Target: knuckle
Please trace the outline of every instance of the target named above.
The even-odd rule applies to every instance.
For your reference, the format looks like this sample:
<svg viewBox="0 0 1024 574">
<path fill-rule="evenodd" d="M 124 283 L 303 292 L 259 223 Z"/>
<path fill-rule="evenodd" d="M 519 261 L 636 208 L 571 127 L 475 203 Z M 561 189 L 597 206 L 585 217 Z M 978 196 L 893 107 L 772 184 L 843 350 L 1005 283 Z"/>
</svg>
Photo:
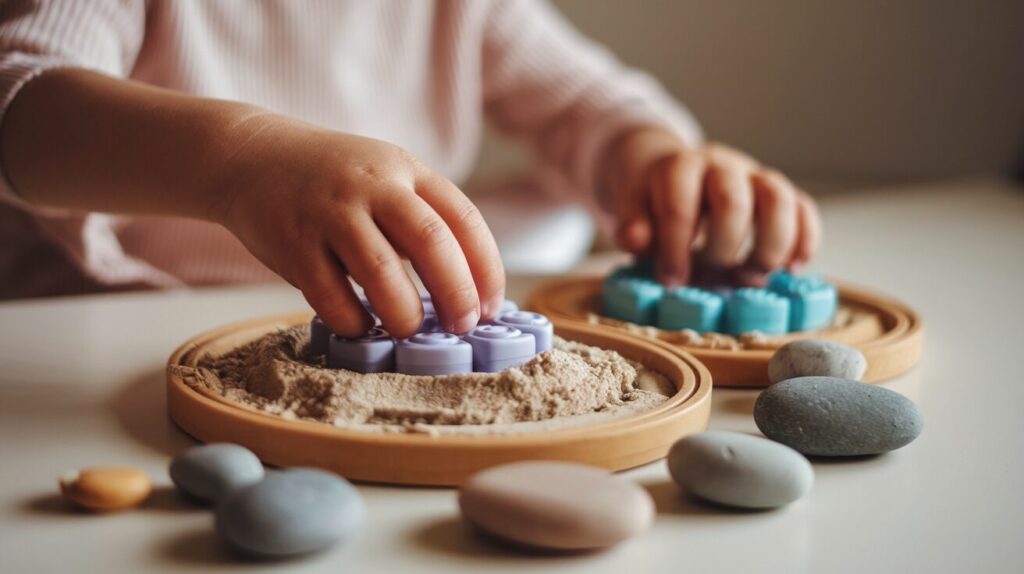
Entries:
<svg viewBox="0 0 1024 574">
<path fill-rule="evenodd" d="M 450 231 L 444 221 L 438 216 L 433 213 L 425 217 L 416 226 L 416 238 L 419 243 L 428 247 L 443 247 L 448 245 L 451 238 Z"/>
<path fill-rule="evenodd" d="M 463 310 L 468 310 L 476 307 L 479 301 L 478 293 L 472 282 L 464 282 L 449 289 L 445 295 L 445 300 L 456 309 Z"/>
<path fill-rule="evenodd" d="M 345 312 L 348 303 L 345 298 L 341 295 L 340 290 L 328 288 L 320 285 L 306 285 L 303 289 L 303 293 L 310 301 L 313 306 L 323 310 L 326 315 L 337 317 Z"/>
<path fill-rule="evenodd" d="M 471 232 L 480 232 L 488 228 L 480 211 L 472 202 L 467 199 L 458 209 L 456 216 L 458 224 L 465 229 Z"/>
<path fill-rule="evenodd" d="M 663 217 L 668 220 L 678 223 L 687 223 L 695 221 L 696 215 L 693 208 L 685 200 L 683 194 L 678 190 L 669 190 L 666 194 L 663 204 Z"/>
<path fill-rule="evenodd" d="M 774 177 L 764 176 L 764 184 L 760 192 L 760 200 L 767 208 L 778 209 L 783 209 L 795 206 L 796 200 L 796 196 L 790 188 L 784 179 Z"/>
<path fill-rule="evenodd" d="M 707 199 L 713 209 L 723 212 L 729 212 L 744 209 L 749 205 L 749 199 L 744 191 L 739 177 L 725 170 L 719 168 L 708 171 L 708 178 L 711 185 L 707 186 Z"/>
<path fill-rule="evenodd" d="M 381 250 L 374 250 L 366 254 L 366 262 L 367 272 L 374 278 L 381 280 L 387 280 L 395 276 L 399 270 L 400 265 L 396 258 L 391 254 Z"/>
</svg>

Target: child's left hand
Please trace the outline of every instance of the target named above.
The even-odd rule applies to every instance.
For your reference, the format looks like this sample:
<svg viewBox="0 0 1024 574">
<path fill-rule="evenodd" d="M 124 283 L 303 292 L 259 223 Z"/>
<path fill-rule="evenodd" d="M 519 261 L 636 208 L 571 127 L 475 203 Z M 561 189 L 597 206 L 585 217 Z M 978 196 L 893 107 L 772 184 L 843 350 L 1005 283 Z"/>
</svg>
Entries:
<svg viewBox="0 0 1024 574">
<path fill-rule="evenodd" d="M 728 269 L 740 267 L 766 272 L 783 266 L 796 270 L 811 259 L 820 241 L 821 231 L 820 217 L 813 200 L 779 172 L 765 167 L 744 153 L 720 144 L 709 144 L 696 148 L 688 146 L 669 130 L 651 127 L 633 130 L 623 136 L 610 148 L 600 176 L 604 203 L 616 216 L 616 239 L 620 247 L 635 254 L 654 256 L 658 280 L 669 286 L 687 284 L 696 261 L 699 265 Z M 752 248 L 747 242 L 753 236 Z"/>
</svg>

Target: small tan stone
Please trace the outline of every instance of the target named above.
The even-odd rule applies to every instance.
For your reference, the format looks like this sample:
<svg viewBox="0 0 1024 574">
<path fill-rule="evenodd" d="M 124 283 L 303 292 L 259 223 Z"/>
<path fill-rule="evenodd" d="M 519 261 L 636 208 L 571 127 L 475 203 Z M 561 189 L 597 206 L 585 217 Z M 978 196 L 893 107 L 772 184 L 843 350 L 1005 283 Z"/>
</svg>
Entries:
<svg viewBox="0 0 1024 574">
<path fill-rule="evenodd" d="M 471 477 L 460 489 L 459 502 L 463 515 L 468 521 L 489 534 L 524 546 L 558 550 L 584 550 L 608 547 L 623 541 L 643 531 L 651 525 L 655 514 L 653 501 L 647 491 L 632 481 L 597 468 L 571 463 L 537 461 L 508 464 L 485 470 Z"/>
<path fill-rule="evenodd" d="M 144 473 L 136 469 L 127 467 L 96 467 L 70 472 L 60 477 L 59 482 L 62 496 L 79 506 L 94 511 L 113 511 L 136 506 L 148 498 L 152 490 L 152 483 Z"/>
</svg>

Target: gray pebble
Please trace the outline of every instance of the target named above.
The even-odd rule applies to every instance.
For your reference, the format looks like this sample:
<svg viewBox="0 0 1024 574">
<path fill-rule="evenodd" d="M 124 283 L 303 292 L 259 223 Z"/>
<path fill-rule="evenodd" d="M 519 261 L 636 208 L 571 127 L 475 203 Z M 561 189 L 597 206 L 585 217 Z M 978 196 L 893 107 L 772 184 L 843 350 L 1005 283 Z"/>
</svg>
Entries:
<svg viewBox="0 0 1024 574">
<path fill-rule="evenodd" d="M 867 361 L 862 352 L 857 349 L 832 341 L 816 339 L 792 341 L 779 348 L 771 357 L 768 368 L 768 376 L 772 383 L 803 376 L 828 376 L 860 381 L 867 369 Z"/>
<path fill-rule="evenodd" d="M 216 525 L 218 533 L 233 547 L 251 555 L 269 557 L 289 556 L 316 551 L 353 537 L 363 523 L 365 512 L 364 504 L 357 490 L 347 481 L 332 473 L 311 469 L 291 469 L 271 473 L 261 482 L 235 491 L 226 497 L 216 510 Z"/>
<path fill-rule="evenodd" d="M 808 455 L 837 456 L 852 456 L 878 454 L 903 447 L 913 441 L 922 432 L 923 416 L 917 405 L 903 395 L 874 385 L 831 377 L 800 377 L 780 382 L 767 388 L 757 399 L 754 409 L 754 419 L 759 429 L 768 437 Z"/>
<path fill-rule="evenodd" d="M 809 462 L 801 454 L 786 446 L 760 437 L 735 432 L 709 431 L 684 437 L 674 444 L 668 455 L 668 466 L 673 479 L 687 491 L 701 498 L 725 505 L 755 509 L 774 508 L 788 504 L 804 496 L 813 487 L 814 473 Z"/>
<path fill-rule="evenodd" d="M 201 501 L 216 502 L 233 490 L 259 482 L 264 478 L 264 468 L 259 459 L 250 450 L 235 444 L 220 443 L 194 447 L 188 449 L 174 458 L 170 466 L 169 474 L 175 485 L 185 493 Z"/>
</svg>

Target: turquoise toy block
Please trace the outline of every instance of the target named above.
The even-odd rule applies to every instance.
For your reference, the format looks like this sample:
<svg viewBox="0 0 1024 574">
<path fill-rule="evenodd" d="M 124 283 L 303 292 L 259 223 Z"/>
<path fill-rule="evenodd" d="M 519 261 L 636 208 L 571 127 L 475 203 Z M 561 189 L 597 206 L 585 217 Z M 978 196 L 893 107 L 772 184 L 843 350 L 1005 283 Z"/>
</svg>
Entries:
<svg viewBox="0 0 1024 574">
<path fill-rule="evenodd" d="M 789 299 L 765 289 L 747 288 L 736 289 L 726 304 L 724 326 L 727 333 L 734 335 L 739 335 L 746 332 L 756 331 L 766 334 L 783 334 L 788 332 L 790 316 L 790 303 Z"/>
<path fill-rule="evenodd" d="M 690 287 L 668 289 L 658 304 L 656 325 L 661 329 L 670 330 L 691 329 L 701 333 L 717 331 L 721 328 L 721 321 L 725 305 L 725 301 L 723 297 L 715 293 L 701 289 Z"/>
<path fill-rule="evenodd" d="M 618 276 L 611 275 L 605 280 L 602 292 L 602 301 L 604 314 L 612 318 L 643 325 L 654 325 L 658 303 L 664 294 L 664 287 L 652 280 L 643 278 Z"/>
<path fill-rule="evenodd" d="M 836 288 L 825 281 L 819 274 L 795 275 L 780 271 L 769 276 L 768 289 L 788 299 L 790 303 L 790 331 L 803 331 L 823 328 L 831 323 L 838 306 L 838 294 Z"/>
</svg>

